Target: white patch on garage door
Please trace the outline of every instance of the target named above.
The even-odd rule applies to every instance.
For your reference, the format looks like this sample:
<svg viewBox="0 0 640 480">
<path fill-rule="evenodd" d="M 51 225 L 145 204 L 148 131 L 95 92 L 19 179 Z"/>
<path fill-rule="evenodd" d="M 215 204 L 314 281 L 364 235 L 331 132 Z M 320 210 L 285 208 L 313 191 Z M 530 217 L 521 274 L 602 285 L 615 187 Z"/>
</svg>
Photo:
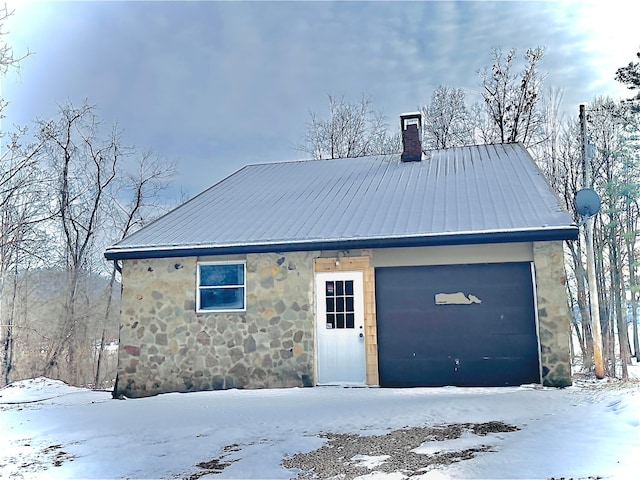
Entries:
<svg viewBox="0 0 640 480">
<path fill-rule="evenodd" d="M 481 304 L 482 302 L 478 297 L 472 294 L 465 295 L 463 292 L 458 292 L 454 293 L 439 293 L 435 294 L 435 301 L 437 305 L 460 305 Z"/>
</svg>

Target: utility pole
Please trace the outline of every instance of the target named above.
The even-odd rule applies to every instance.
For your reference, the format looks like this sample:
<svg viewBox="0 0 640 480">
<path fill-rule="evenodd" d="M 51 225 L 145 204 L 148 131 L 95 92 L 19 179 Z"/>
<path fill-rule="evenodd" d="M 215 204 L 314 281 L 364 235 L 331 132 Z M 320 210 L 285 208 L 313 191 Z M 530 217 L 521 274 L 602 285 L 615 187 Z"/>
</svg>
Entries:
<svg viewBox="0 0 640 480">
<path fill-rule="evenodd" d="M 587 216 L 585 220 L 585 236 L 586 250 L 587 270 L 591 317 L 591 326 L 593 341 L 594 371 L 596 378 L 603 379 L 605 375 L 602 352 L 602 337 L 601 333 L 599 301 L 596 282 L 593 237 L 593 220 L 592 216 Z M 591 161 L 588 150 L 588 144 L 586 128 L 585 104 L 579 106 L 579 115 L 581 131 L 581 149 L 583 164 L 583 188 L 592 188 L 592 172 Z"/>
</svg>

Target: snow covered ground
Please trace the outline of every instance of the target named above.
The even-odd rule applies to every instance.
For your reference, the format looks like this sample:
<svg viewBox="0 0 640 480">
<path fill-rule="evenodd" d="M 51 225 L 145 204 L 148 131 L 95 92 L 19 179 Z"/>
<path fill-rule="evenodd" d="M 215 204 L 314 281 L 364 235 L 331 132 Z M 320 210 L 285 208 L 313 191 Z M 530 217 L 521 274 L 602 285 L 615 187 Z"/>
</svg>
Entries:
<svg viewBox="0 0 640 480">
<path fill-rule="evenodd" d="M 144 399 L 112 400 L 110 393 L 70 387 L 58 381 L 40 378 L 15 383 L 0 390 L 0 478 L 255 478 L 294 478 L 302 471 L 282 466 L 317 461 L 319 477 L 376 479 L 399 480 L 411 474 L 421 479 L 503 479 L 598 478 L 625 479 L 638 478 L 640 467 L 640 383 L 582 381 L 565 390 L 527 386 L 515 388 L 427 388 L 399 389 L 326 387 L 267 390 L 234 390 L 184 394 L 167 394 Z"/>
</svg>

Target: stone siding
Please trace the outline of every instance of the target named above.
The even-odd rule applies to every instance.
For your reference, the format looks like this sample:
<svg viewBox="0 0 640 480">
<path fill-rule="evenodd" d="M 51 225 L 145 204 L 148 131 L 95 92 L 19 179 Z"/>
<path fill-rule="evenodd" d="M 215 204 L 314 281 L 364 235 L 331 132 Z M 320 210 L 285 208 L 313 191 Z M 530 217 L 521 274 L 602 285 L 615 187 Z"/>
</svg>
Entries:
<svg viewBox="0 0 640 480">
<path fill-rule="evenodd" d="M 246 312 L 213 314 L 196 312 L 197 257 L 132 260 L 123 261 L 123 286 L 117 385 L 114 391 L 115 396 L 141 397 L 167 392 L 183 392 L 235 388 L 261 388 L 311 386 L 315 384 L 314 268 L 314 260 L 322 252 L 291 252 L 287 253 L 250 254 L 242 258 L 246 263 Z M 536 288 L 543 385 L 562 387 L 572 384 L 569 347 L 570 327 L 562 241 L 533 243 L 533 256 L 536 272 Z M 369 323 L 372 337 L 368 341 L 367 384 L 377 385 L 377 347 L 375 327 L 374 276 L 368 258 L 357 267 L 340 258 L 341 269 L 361 269 L 371 274 Z M 337 270 L 335 259 L 325 261 L 329 266 L 319 270 Z"/>
<path fill-rule="evenodd" d="M 564 258 L 563 245 L 561 241 L 552 242 L 535 242 L 533 251 L 536 274 L 536 287 L 543 382 L 544 386 L 564 387 L 572 384 L 570 349 L 570 313 L 568 305 L 566 287 L 566 275 L 564 267 Z"/>
<path fill-rule="evenodd" d="M 240 313 L 196 314 L 196 257 L 132 260 L 124 260 L 122 272 L 124 289 L 122 297 L 120 343 L 116 396 L 141 397 L 167 392 L 181 392 L 236 388 L 255 388 L 309 386 L 314 384 L 313 258 L 319 255 L 315 252 L 294 252 L 283 254 L 246 255 L 246 311 Z"/>
</svg>

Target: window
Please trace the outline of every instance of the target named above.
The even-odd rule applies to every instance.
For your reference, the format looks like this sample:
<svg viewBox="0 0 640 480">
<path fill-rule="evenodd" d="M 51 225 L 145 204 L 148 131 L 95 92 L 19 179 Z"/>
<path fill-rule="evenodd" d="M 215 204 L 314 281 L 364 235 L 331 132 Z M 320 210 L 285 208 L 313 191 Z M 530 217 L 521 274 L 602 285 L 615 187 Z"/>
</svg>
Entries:
<svg viewBox="0 0 640 480">
<path fill-rule="evenodd" d="M 353 280 L 338 280 L 334 281 L 325 281 L 326 319 L 326 329 L 353 329 L 355 321 L 354 300 Z"/>
<path fill-rule="evenodd" d="M 245 262 L 217 262 L 215 263 L 199 263 L 197 273 L 197 311 L 245 311 Z"/>
</svg>

